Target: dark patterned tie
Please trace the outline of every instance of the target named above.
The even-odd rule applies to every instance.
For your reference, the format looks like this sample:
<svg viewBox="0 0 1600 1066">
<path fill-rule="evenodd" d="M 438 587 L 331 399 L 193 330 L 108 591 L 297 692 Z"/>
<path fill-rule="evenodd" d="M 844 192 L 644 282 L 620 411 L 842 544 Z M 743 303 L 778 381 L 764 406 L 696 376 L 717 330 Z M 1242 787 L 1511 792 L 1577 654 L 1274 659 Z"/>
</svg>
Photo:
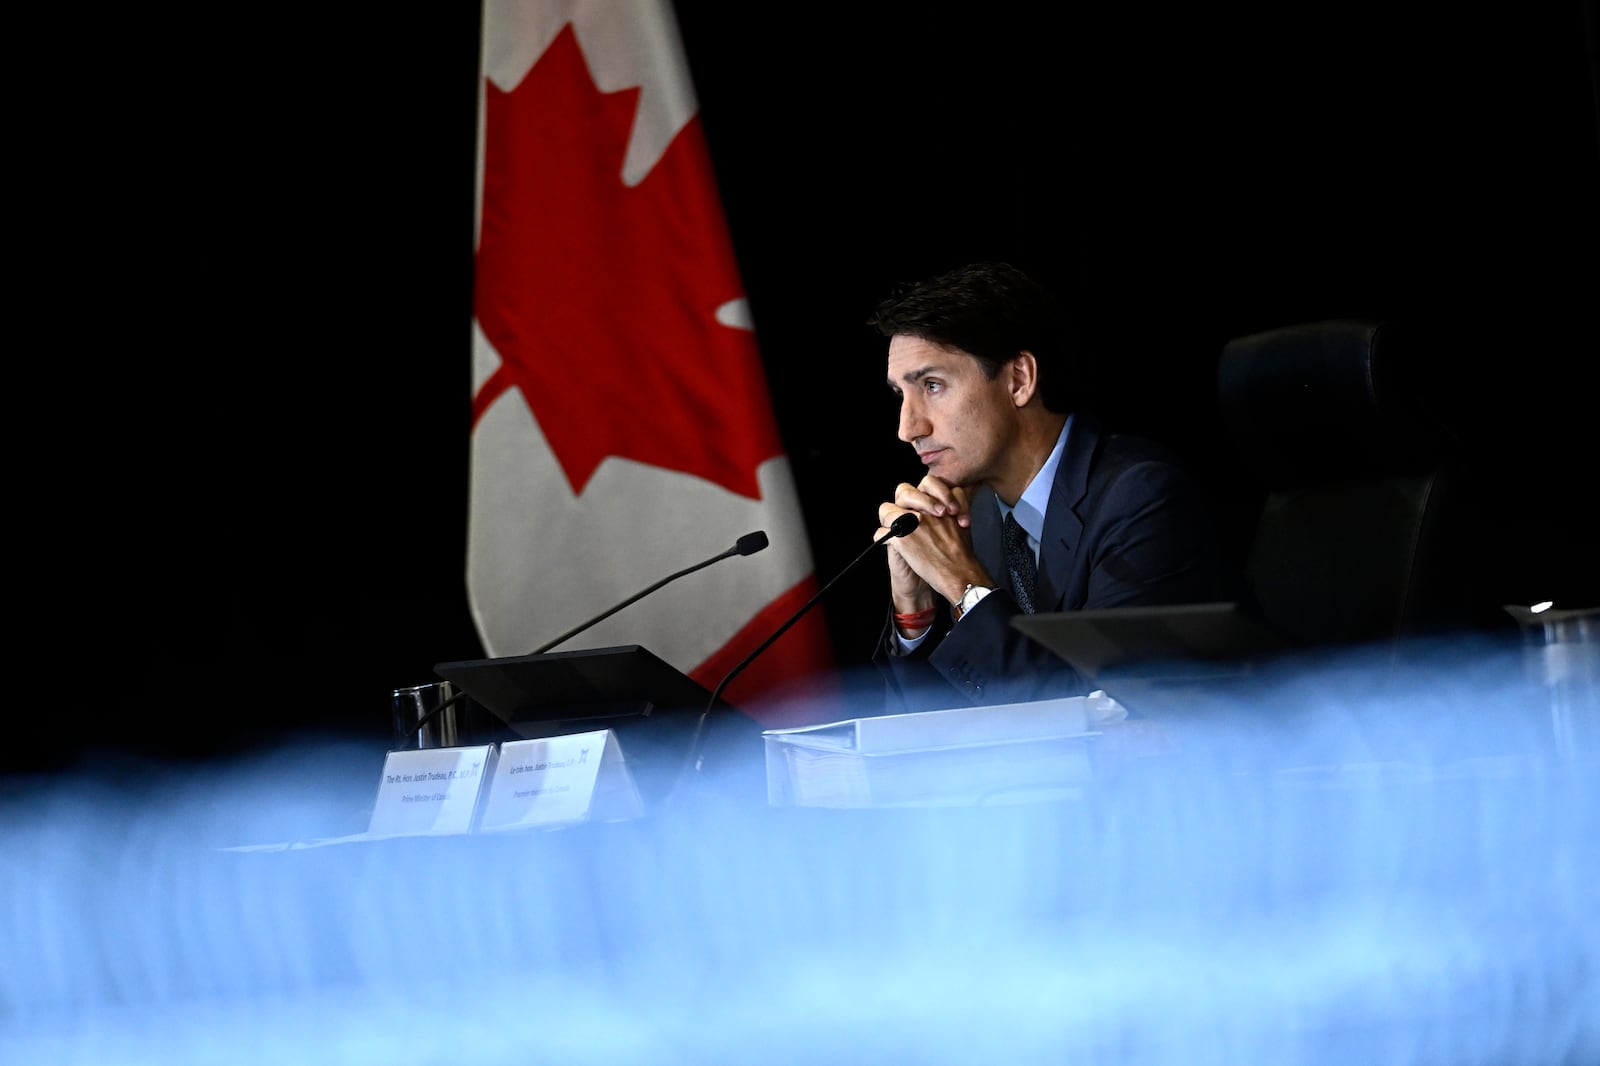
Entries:
<svg viewBox="0 0 1600 1066">
<path fill-rule="evenodd" d="M 1025 613 L 1035 613 L 1034 601 L 1036 578 L 1036 567 L 1034 557 L 1027 541 L 1027 535 L 1012 514 L 1008 513 L 1004 521 L 1003 534 L 1005 556 L 1012 586 L 1019 605 Z"/>
</svg>

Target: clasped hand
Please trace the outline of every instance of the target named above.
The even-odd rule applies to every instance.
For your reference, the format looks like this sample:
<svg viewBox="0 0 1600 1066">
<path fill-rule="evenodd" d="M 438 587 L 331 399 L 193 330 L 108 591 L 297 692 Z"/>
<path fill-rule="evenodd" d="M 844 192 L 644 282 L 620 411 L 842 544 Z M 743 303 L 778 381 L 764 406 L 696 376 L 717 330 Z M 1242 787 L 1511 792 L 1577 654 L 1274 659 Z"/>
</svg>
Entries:
<svg viewBox="0 0 1600 1066">
<path fill-rule="evenodd" d="M 914 612 L 934 606 L 938 595 L 953 603 L 958 602 L 967 585 L 993 585 L 993 581 L 972 550 L 970 530 L 969 490 L 948 484 L 930 473 L 915 485 L 903 483 L 897 486 L 893 501 L 880 504 L 878 537 L 884 536 L 893 520 L 909 511 L 919 515 L 919 525 L 911 534 L 886 541 L 893 605 L 896 612 Z"/>
</svg>

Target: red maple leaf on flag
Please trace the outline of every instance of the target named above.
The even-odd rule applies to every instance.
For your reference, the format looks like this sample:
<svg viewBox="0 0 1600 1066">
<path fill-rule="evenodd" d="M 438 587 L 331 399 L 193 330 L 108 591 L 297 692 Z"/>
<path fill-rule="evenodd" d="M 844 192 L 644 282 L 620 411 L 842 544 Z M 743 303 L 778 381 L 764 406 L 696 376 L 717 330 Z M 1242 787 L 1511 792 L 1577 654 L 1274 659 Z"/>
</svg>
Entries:
<svg viewBox="0 0 1600 1066">
<path fill-rule="evenodd" d="M 758 498 L 756 468 L 782 451 L 753 334 L 715 321 L 718 307 L 743 295 L 698 115 L 679 132 L 643 181 L 631 189 L 621 179 L 623 158 L 640 91 L 599 92 L 568 24 L 512 92 L 486 83 L 482 228 L 476 265 L 475 315 L 503 363 L 474 399 L 474 419 L 513 386 L 526 400 L 576 494 L 581 492 L 604 457 L 619 456 L 701 477 L 747 497 Z"/>
</svg>

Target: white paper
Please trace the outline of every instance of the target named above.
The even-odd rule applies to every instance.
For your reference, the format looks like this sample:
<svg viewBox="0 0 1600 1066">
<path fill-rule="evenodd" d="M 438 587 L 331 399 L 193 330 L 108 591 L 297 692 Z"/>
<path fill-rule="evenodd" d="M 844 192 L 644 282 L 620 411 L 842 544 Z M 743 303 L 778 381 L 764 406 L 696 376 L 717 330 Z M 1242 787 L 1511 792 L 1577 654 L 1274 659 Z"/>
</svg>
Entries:
<svg viewBox="0 0 1600 1066">
<path fill-rule="evenodd" d="M 404 835 L 433 835 L 471 832 L 483 781 L 493 769 L 494 745 L 440 748 L 391 752 L 386 756 L 377 797 L 367 831 L 369 837 Z"/>
<path fill-rule="evenodd" d="M 631 817 L 641 813 L 639 799 L 616 738 L 610 729 L 575 734 L 502 743 L 497 769 L 490 786 L 480 826 L 481 831 L 568 824 L 596 817 Z"/>
<path fill-rule="evenodd" d="M 967 707 L 860 718 L 811 726 L 768 730 L 762 736 L 782 738 L 784 742 L 813 748 L 869 754 L 903 752 L 1023 740 L 1082 735 L 1089 730 L 1092 715 L 1095 723 L 1108 720 L 1107 706 L 1116 702 L 1099 694 L 998 705 Z"/>
<path fill-rule="evenodd" d="M 814 726 L 764 731 L 769 804 L 839 807 L 989 804 L 1027 801 L 1075 793 L 1092 776 L 1086 741 L 1099 734 L 1088 726 L 1122 719 L 1126 713 L 1119 703 L 1098 692 L 1088 696 L 853 719 Z"/>
</svg>

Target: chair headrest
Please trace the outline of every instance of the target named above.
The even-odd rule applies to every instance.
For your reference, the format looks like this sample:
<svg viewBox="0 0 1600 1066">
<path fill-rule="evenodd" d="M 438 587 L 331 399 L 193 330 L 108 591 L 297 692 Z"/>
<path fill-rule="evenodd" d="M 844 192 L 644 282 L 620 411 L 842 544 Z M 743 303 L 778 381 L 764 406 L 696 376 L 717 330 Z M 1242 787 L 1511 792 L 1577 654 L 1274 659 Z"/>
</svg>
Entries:
<svg viewBox="0 0 1600 1066">
<path fill-rule="evenodd" d="M 1224 423 L 1243 463 L 1269 488 L 1283 488 L 1318 482 L 1427 472 L 1444 459 L 1448 437 L 1417 403 L 1414 387 L 1383 323 L 1347 318 L 1295 325 L 1236 338 L 1225 345 L 1218 364 L 1219 401 Z"/>
</svg>

